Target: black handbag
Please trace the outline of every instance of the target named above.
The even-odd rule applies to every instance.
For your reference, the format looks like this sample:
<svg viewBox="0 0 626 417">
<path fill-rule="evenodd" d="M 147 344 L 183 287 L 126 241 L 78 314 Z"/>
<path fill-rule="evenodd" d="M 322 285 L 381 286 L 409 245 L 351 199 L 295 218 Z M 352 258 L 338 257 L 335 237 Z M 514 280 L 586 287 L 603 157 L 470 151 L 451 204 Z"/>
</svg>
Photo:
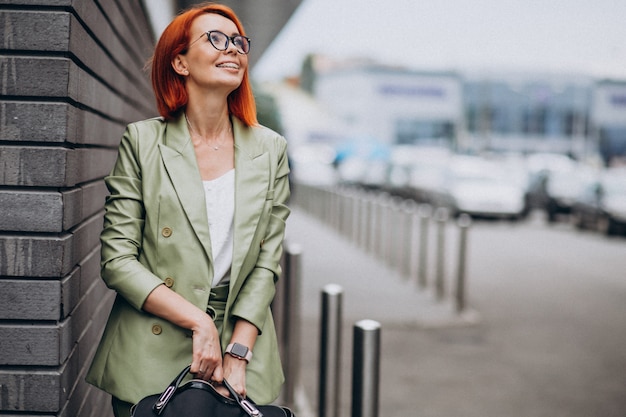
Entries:
<svg viewBox="0 0 626 417">
<path fill-rule="evenodd" d="M 231 397 L 224 397 L 216 391 L 213 385 L 203 380 L 193 379 L 181 385 L 184 378 L 191 369 L 188 365 L 161 394 L 156 394 L 145 397 L 131 408 L 131 417 L 248 417 L 296 417 L 289 408 L 277 405 L 257 405 L 249 399 L 241 397 L 224 379 L 224 384 L 230 393 Z"/>
</svg>

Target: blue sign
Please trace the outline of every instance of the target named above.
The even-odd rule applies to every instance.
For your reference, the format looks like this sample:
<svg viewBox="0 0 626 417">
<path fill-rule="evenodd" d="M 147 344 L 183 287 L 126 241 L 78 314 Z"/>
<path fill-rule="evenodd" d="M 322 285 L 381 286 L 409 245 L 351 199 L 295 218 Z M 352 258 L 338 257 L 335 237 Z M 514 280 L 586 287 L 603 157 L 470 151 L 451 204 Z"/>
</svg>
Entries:
<svg viewBox="0 0 626 417">
<path fill-rule="evenodd" d="M 378 88 L 381 95 L 388 95 L 412 97 L 427 97 L 440 99 L 445 97 L 445 91 L 443 88 L 431 86 L 416 86 L 394 85 L 383 85 Z"/>
<path fill-rule="evenodd" d="M 613 94 L 615 95 L 611 95 L 610 100 L 611 104 L 617 107 L 626 107 L 626 94 Z"/>
</svg>

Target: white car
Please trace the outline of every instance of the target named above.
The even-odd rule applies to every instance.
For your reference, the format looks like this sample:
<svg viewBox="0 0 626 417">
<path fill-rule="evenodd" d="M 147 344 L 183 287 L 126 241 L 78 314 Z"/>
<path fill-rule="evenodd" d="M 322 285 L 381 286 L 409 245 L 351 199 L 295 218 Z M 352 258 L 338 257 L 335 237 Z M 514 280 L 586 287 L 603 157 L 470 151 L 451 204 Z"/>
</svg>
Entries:
<svg viewBox="0 0 626 417">
<path fill-rule="evenodd" d="M 475 217 L 485 217 L 519 219 L 526 214 L 525 191 L 521 185 L 510 176 L 501 164 L 476 157 L 467 157 L 463 156 L 452 159 L 449 167 L 441 194 L 438 198 L 439 205 L 449 208 L 453 215 L 465 213 Z"/>
</svg>

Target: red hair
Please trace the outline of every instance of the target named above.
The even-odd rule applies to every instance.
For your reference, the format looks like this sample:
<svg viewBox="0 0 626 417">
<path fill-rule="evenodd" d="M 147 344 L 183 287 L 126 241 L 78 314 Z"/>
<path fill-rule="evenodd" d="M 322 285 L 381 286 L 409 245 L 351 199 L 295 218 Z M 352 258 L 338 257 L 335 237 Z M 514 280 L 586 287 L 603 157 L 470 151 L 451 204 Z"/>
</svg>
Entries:
<svg viewBox="0 0 626 417">
<path fill-rule="evenodd" d="M 185 87 L 185 78 L 175 72 L 172 66 L 172 62 L 177 55 L 186 53 L 190 40 L 190 28 L 195 19 L 205 13 L 212 13 L 220 15 L 232 21 L 236 26 L 240 34 L 245 36 L 244 28 L 232 9 L 223 5 L 211 3 L 204 3 L 190 8 L 175 17 L 162 34 L 156 46 L 152 60 L 152 84 L 156 99 L 159 113 L 167 120 L 177 117 L 187 104 L 188 96 Z M 228 106 L 230 114 L 235 116 L 248 126 L 258 124 L 255 102 L 247 68 L 240 86 L 228 95 Z"/>
</svg>

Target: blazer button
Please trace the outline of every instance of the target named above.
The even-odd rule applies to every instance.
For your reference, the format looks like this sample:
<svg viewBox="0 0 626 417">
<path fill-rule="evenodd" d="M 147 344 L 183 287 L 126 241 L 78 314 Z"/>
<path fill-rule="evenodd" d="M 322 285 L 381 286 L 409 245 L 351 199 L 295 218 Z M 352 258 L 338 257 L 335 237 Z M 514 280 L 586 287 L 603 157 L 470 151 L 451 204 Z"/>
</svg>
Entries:
<svg viewBox="0 0 626 417">
<path fill-rule="evenodd" d="M 160 335 L 162 332 L 162 327 L 160 325 L 156 324 L 152 326 L 152 333 L 155 335 Z"/>
<path fill-rule="evenodd" d="M 174 279 L 171 277 L 167 277 L 164 281 L 165 286 L 169 288 L 171 288 L 174 284 Z"/>
<path fill-rule="evenodd" d="M 262 248 L 265 242 L 265 239 L 262 239 L 260 242 L 260 247 Z"/>
<path fill-rule="evenodd" d="M 164 227 L 162 230 L 162 236 L 166 238 L 168 238 L 172 235 L 173 231 L 170 227 Z"/>
</svg>

